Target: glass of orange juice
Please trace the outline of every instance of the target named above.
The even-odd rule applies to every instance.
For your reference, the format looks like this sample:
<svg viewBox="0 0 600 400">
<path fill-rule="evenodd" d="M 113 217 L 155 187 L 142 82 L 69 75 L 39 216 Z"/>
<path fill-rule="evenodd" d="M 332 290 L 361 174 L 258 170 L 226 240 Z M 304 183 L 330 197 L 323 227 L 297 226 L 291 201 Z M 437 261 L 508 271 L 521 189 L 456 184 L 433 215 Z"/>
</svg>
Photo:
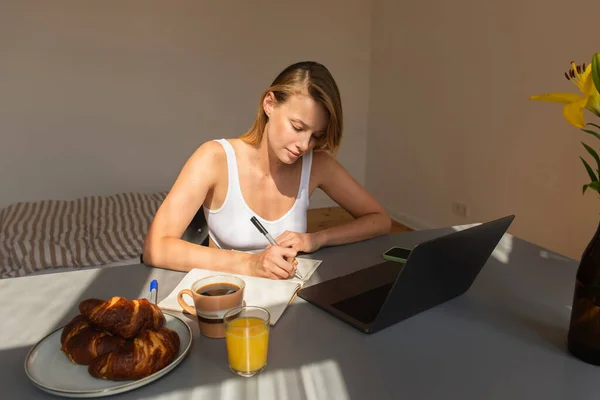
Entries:
<svg viewBox="0 0 600 400">
<path fill-rule="evenodd" d="M 266 309 L 252 306 L 244 306 L 230 310 L 224 317 L 226 344 L 230 369 L 236 374 L 245 377 L 250 377 L 259 373 L 265 368 L 267 361 L 268 346 L 270 322 L 270 314 Z"/>
</svg>

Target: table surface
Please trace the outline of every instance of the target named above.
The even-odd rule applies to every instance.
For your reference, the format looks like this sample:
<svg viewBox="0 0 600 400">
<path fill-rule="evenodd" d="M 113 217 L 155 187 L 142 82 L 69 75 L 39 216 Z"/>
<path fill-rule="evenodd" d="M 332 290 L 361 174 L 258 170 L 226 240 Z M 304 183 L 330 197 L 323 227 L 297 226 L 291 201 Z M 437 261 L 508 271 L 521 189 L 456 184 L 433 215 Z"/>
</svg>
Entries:
<svg viewBox="0 0 600 400">
<path fill-rule="evenodd" d="M 278 399 L 359 399 L 367 398 L 530 399 L 596 398 L 600 369 L 575 359 L 565 348 L 577 261 L 506 234 L 468 292 L 461 296 L 374 334 L 366 335 L 299 298 L 285 312 L 271 333 L 268 366 L 260 375 L 249 379 L 234 376 L 228 369 L 224 339 L 209 339 L 200 335 L 194 318 L 180 314 L 193 330 L 193 343 L 189 354 L 173 371 L 146 386 L 113 397 L 121 398 L 182 399 L 194 398 L 229 399 L 273 398 Z M 53 398 L 35 387 L 24 373 L 24 360 L 31 347 L 51 331 L 62 326 L 77 314 L 77 303 L 91 297 L 108 298 L 117 294 L 129 298 L 146 297 L 150 280 L 159 279 L 159 300 L 165 297 L 183 277 L 184 273 L 136 265 L 131 266 L 103 268 L 0 280 L 0 385 L 5 399 Z M 410 246 L 452 231 L 454 227 L 433 230 L 398 233 L 353 244 L 326 248 L 307 256 L 324 261 L 307 284 L 310 285 L 352 272 L 381 261 L 381 254 L 393 245 Z"/>
</svg>

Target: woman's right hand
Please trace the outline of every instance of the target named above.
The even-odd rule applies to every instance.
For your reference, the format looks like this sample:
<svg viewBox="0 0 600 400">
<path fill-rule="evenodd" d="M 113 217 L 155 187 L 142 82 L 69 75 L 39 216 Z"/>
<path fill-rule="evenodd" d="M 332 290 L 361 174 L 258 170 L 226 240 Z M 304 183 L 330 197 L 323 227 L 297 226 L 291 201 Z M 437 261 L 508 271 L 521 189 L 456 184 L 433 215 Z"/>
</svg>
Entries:
<svg viewBox="0 0 600 400">
<path fill-rule="evenodd" d="M 291 248 L 270 245 L 263 251 L 252 255 L 250 263 L 250 271 L 251 275 L 275 279 L 287 279 L 295 275 L 297 263 L 291 263 L 287 260 L 294 260 L 298 251 Z"/>
</svg>

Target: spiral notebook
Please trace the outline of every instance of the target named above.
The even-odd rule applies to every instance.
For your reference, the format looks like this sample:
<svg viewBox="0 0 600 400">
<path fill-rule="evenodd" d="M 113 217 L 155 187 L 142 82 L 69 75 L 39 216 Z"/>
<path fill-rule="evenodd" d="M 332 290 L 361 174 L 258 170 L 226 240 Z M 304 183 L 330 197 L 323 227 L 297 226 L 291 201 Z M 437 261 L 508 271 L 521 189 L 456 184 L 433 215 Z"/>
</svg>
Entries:
<svg viewBox="0 0 600 400">
<path fill-rule="evenodd" d="M 246 305 L 253 306 L 258 306 L 267 309 L 271 316 L 271 325 L 275 325 L 287 307 L 294 299 L 297 293 L 309 279 L 322 262 L 322 260 L 315 260 L 297 257 L 298 263 L 297 269 L 303 279 L 294 277 L 284 280 L 279 280 L 229 273 L 226 275 L 232 275 L 244 280 L 246 284 L 244 298 Z M 179 312 L 184 312 L 179 304 L 177 300 L 177 296 L 180 291 L 191 286 L 196 280 L 213 275 L 222 275 L 223 272 L 211 270 L 199 269 L 191 269 L 169 295 L 157 304 L 161 309 Z M 184 300 L 193 307 L 192 299 L 188 296 L 183 296 Z"/>
</svg>

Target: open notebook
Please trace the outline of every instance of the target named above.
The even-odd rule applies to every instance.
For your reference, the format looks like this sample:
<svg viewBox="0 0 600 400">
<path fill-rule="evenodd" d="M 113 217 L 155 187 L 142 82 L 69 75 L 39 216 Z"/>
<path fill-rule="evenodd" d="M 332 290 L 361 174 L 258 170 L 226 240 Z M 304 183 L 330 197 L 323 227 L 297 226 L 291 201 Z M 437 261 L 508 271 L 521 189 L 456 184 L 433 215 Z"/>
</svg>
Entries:
<svg viewBox="0 0 600 400">
<path fill-rule="evenodd" d="M 228 275 L 236 276 L 244 280 L 246 284 L 244 298 L 246 305 L 263 307 L 268 310 L 271 316 L 271 325 L 275 325 L 287 307 L 294 299 L 298 291 L 311 276 L 322 262 L 321 260 L 313 260 L 300 257 L 297 257 L 298 263 L 297 269 L 303 279 L 293 277 L 286 280 L 279 280 L 226 273 Z M 221 275 L 225 273 L 211 270 L 197 269 L 191 269 L 167 297 L 158 304 L 161 309 L 182 312 L 183 311 L 177 300 L 177 295 L 182 289 L 189 288 L 196 280 L 213 275 Z M 184 295 L 184 299 L 193 307 L 192 299 L 188 296 Z"/>
</svg>

